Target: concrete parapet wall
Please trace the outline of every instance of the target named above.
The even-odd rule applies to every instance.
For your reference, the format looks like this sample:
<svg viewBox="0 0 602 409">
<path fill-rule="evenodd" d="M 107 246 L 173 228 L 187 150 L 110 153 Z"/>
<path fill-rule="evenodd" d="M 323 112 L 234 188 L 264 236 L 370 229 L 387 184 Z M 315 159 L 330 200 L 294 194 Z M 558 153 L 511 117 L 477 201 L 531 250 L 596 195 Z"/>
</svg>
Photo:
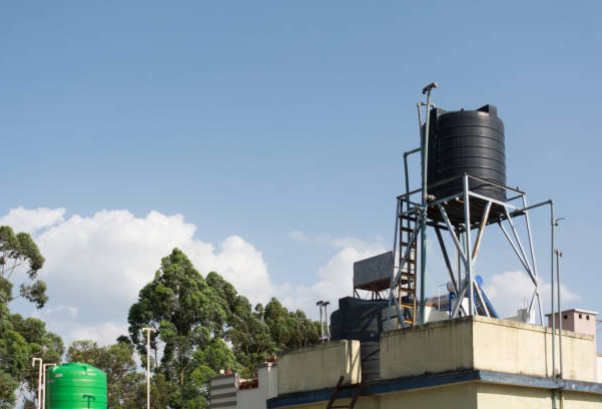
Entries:
<svg viewBox="0 0 602 409">
<path fill-rule="evenodd" d="M 450 321 L 443 321 L 386 332 L 381 335 L 380 361 L 381 365 L 381 379 L 390 379 L 401 377 L 473 368 L 472 338 L 473 338 L 471 322 L 465 319 L 458 319 Z"/>
<path fill-rule="evenodd" d="M 341 340 L 304 348 L 286 353 L 278 357 L 278 377 L 277 382 L 279 395 L 295 392 L 308 391 L 336 386 L 340 376 L 344 376 L 346 384 L 355 384 L 361 380 L 360 357 L 360 341 Z"/>
<path fill-rule="evenodd" d="M 390 379 L 400 377 L 468 369 L 477 369 L 546 377 L 552 375 L 551 329 L 529 324 L 483 317 L 475 316 L 433 323 L 382 333 L 380 354 L 382 379 Z M 583 381 L 595 382 L 595 342 L 592 336 L 563 331 L 563 350 L 564 378 Z M 556 355 L 556 367 L 559 368 L 558 347 L 557 342 Z"/>
</svg>

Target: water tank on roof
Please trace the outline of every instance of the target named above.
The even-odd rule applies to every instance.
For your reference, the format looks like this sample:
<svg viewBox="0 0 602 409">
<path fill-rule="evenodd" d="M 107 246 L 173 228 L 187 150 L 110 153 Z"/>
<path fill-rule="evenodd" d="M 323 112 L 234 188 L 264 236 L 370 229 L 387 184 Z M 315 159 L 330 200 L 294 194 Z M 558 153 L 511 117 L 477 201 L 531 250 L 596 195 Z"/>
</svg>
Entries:
<svg viewBox="0 0 602 409">
<path fill-rule="evenodd" d="M 331 340 L 360 340 L 360 348 L 362 376 L 374 380 L 380 378 L 380 361 L 379 357 L 380 343 L 380 336 L 384 329 L 388 304 L 388 300 L 367 300 L 351 297 L 346 297 L 339 300 L 339 309 L 333 312 L 330 319 L 331 325 Z"/>
<path fill-rule="evenodd" d="M 497 108 L 492 105 L 486 105 L 476 110 L 446 111 L 436 108 L 431 111 L 431 119 L 428 152 L 428 185 L 467 174 L 505 186 L 506 177 L 504 127 L 502 120 L 497 117 Z M 476 180 L 470 179 L 470 191 L 501 201 L 506 202 L 506 190 Z M 463 191 L 463 181 L 461 177 L 449 182 L 429 189 L 428 193 L 434 195 L 438 200 Z"/>
<path fill-rule="evenodd" d="M 47 368 L 46 373 L 46 391 L 45 408 L 50 409 L 107 409 L 107 377 L 104 372 L 87 364 L 76 362 Z"/>
</svg>

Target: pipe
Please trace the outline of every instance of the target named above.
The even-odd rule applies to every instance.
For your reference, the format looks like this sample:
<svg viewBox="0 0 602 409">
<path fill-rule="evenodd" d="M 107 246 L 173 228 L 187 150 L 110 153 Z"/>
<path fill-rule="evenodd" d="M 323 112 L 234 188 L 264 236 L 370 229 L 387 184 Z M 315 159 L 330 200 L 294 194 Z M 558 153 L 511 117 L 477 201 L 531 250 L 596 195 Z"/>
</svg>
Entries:
<svg viewBox="0 0 602 409">
<path fill-rule="evenodd" d="M 428 147 L 430 127 L 430 122 L 431 90 L 438 85 L 434 82 L 424 87 L 422 92 L 427 95 L 425 132 L 424 133 L 421 141 L 422 155 L 422 206 L 421 229 L 421 261 L 420 308 L 421 324 L 425 324 L 425 306 L 424 301 L 425 297 L 426 265 L 426 228 L 427 206 L 427 176 L 428 154 Z"/>
<path fill-rule="evenodd" d="M 41 358 L 34 358 L 36 357 L 32 358 L 32 367 L 36 367 L 36 362 L 39 362 L 38 376 L 37 397 L 37 409 L 41 409 L 42 386 L 42 374 L 43 362 Z"/>
<path fill-rule="evenodd" d="M 323 303 L 325 319 L 326 335 L 326 341 L 328 342 L 330 339 L 330 328 L 328 322 L 328 318 L 327 307 L 330 303 L 331 302 L 327 301 Z"/>
<path fill-rule="evenodd" d="M 556 249 L 556 257 L 557 279 L 557 292 L 558 304 L 559 336 L 559 361 L 560 368 L 559 377 L 563 377 L 563 368 L 562 333 L 562 314 L 561 303 L 561 289 L 560 285 L 561 281 L 560 260 L 562 256 L 562 252 Z M 559 223 L 556 221 L 556 225 Z"/>
<path fill-rule="evenodd" d="M 469 179 L 466 174 L 464 177 L 464 204 L 465 226 L 465 235 L 466 239 L 465 246 L 465 253 L 466 257 L 465 264 L 466 272 L 465 274 L 468 287 L 469 301 L 469 310 L 468 315 L 475 315 L 476 311 L 475 310 L 474 290 L 473 283 L 474 281 L 471 237 L 470 203 L 469 194 Z"/>
<path fill-rule="evenodd" d="M 324 331 L 323 320 L 322 309 L 323 301 L 321 300 L 315 303 L 317 304 L 315 305 L 319 306 L 320 322 L 320 342 L 323 343 L 324 341 Z"/>
<path fill-rule="evenodd" d="M 556 328 L 554 314 L 555 283 L 554 264 L 555 236 L 555 227 L 554 208 L 553 201 L 550 201 L 551 217 L 551 297 L 552 329 L 552 370 L 553 378 L 556 378 L 555 355 L 555 340 L 556 334 L 555 330 Z M 554 397 L 554 404 L 556 403 L 556 399 Z"/>
</svg>

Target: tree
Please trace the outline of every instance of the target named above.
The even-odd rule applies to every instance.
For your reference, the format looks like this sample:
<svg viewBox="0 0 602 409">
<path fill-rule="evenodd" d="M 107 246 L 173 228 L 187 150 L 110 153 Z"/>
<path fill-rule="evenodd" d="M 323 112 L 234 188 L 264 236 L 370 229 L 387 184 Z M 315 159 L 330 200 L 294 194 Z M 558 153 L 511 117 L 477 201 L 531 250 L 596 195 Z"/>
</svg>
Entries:
<svg viewBox="0 0 602 409">
<path fill-rule="evenodd" d="M 170 255 L 162 259 L 160 268 L 156 273 L 154 279 L 141 290 L 137 302 L 131 306 L 128 317 L 130 338 L 140 354 L 144 367 L 146 363 L 146 340 L 142 332 L 143 327 L 151 327 L 157 330 L 151 337 L 151 345 L 156 354 L 161 344 L 163 351 L 160 367 L 156 368 L 153 380 L 154 390 L 169 394 L 169 407 L 190 409 L 207 408 L 209 379 L 220 369 L 239 370 L 244 377 L 251 377 L 256 371 L 255 366 L 276 352 L 306 345 L 319 341 L 319 325 L 308 319 L 302 311 L 290 312 L 274 298 L 264 307 L 260 304 L 253 309 L 247 298 L 238 294 L 234 286 L 215 272 L 210 272 L 205 279 L 193 266 L 189 259 L 179 249 L 174 249 Z M 162 397 L 153 395 L 152 401 Z"/>
<path fill-rule="evenodd" d="M 258 306 L 257 310 L 262 314 L 262 318 L 269 328 L 270 333 L 272 340 L 276 343 L 276 347 L 278 351 L 288 350 L 302 347 L 319 342 L 320 334 L 319 323 L 308 319 L 303 311 L 289 312 L 276 298 L 272 298 L 265 308 Z"/>
<path fill-rule="evenodd" d="M 35 280 L 45 261 L 39 249 L 29 234 L 25 233 L 14 234 L 12 227 L 0 226 L 0 408 L 13 407 L 18 399 L 14 391 L 19 390 L 21 395 L 26 394 L 31 395 L 37 384 L 37 376 L 30 366 L 32 357 L 39 357 L 48 362 L 59 362 L 64 349 L 61 338 L 45 329 L 45 323 L 38 319 L 30 318 L 25 319 L 19 315 L 10 313 L 9 303 L 18 297 L 23 297 L 34 303 L 37 308 L 42 308 L 48 300 L 46 293 L 46 285 L 43 281 Z M 19 273 L 24 273 L 27 278 L 33 282 L 32 284 L 20 283 L 18 296 L 13 295 L 13 281 Z M 30 406 L 35 399 L 25 395 L 24 406 Z"/>
<path fill-rule="evenodd" d="M 38 319 L 32 318 L 24 319 L 20 314 L 11 314 L 4 324 L 4 329 L 0 337 L 0 386 L 0 408 L 13 407 L 17 399 L 13 391 L 20 389 L 22 393 L 33 395 L 37 385 L 37 372 L 31 369 L 31 358 L 36 357 L 42 358 L 46 362 L 59 362 L 64 351 L 63 343 L 59 336 L 51 332 L 46 331 L 45 323 Z M 25 396 L 25 404 L 36 398 Z"/>
<path fill-rule="evenodd" d="M 209 347 L 215 338 L 223 334 L 227 315 L 225 305 L 203 278 L 183 252 L 175 248 L 170 255 L 162 259 L 160 269 L 156 272 L 154 280 L 145 286 L 140 292 L 138 302 L 131 306 L 128 318 L 130 338 L 139 351 L 144 365 L 146 360 L 145 341 L 142 328 L 150 326 L 158 330 L 153 336 L 153 347 L 156 352 L 158 339 L 163 343 L 163 354 L 158 371 L 164 375 L 167 381 L 177 386 L 170 398 L 170 407 L 177 408 L 190 407 L 190 402 L 195 402 L 198 408 L 204 407 L 204 399 L 199 400 L 199 396 L 206 397 L 208 393 L 206 382 L 216 369 L 205 364 L 198 353 Z M 211 371 L 202 369 L 203 365 Z"/>
<path fill-rule="evenodd" d="M 38 247 L 29 234 L 25 233 L 19 233 L 15 235 L 12 228 L 8 226 L 0 226 L 0 299 L 3 304 L 8 304 L 13 300 L 21 296 L 36 304 L 36 308 L 42 308 L 48 300 L 46 293 L 46 285 L 43 281 L 38 280 L 31 284 L 22 283 L 19 288 L 19 295 L 14 298 L 12 294 L 12 286 L 11 279 L 15 273 L 23 271 L 30 280 L 35 280 L 39 271 L 43 266 L 45 260 Z"/>
</svg>

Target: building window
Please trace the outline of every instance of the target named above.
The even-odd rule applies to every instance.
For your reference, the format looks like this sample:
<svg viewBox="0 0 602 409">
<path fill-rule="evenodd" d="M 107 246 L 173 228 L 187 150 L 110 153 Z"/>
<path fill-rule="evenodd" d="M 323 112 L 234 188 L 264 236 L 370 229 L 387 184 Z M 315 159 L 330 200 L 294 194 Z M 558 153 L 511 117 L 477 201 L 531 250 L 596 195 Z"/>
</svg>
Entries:
<svg viewBox="0 0 602 409">
<path fill-rule="evenodd" d="M 590 316 L 588 315 L 586 315 L 586 320 L 589 320 L 590 318 Z"/>
<path fill-rule="evenodd" d="M 566 315 L 563 315 L 563 319 L 566 319 L 564 320 L 568 319 L 568 315 L 564 314 Z"/>
<path fill-rule="evenodd" d="M 582 314 L 579 314 L 579 319 L 582 319 Z"/>
</svg>

